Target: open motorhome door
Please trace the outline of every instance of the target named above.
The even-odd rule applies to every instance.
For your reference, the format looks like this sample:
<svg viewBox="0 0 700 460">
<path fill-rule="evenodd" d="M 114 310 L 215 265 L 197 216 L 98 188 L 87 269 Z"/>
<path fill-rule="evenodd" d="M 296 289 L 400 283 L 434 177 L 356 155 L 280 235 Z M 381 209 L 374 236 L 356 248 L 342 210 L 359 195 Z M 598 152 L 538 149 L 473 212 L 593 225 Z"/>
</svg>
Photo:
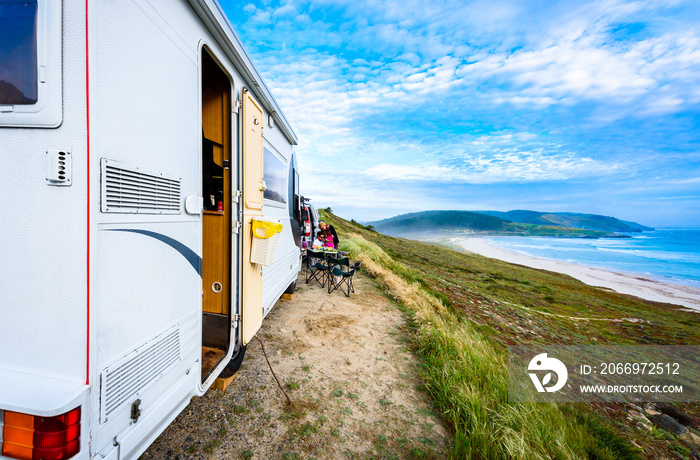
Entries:
<svg viewBox="0 0 700 460">
<path fill-rule="evenodd" d="M 247 89 L 243 88 L 241 92 L 242 110 L 241 131 L 243 162 L 243 254 L 242 269 L 243 282 L 242 327 L 242 341 L 245 346 L 253 337 L 260 327 L 263 319 L 262 298 L 262 265 L 251 262 L 252 241 L 253 237 L 252 222 L 253 218 L 263 216 L 263 194 L 265 187 L 263 176 L 263 112 L 261 106 Z"/>
</svg>

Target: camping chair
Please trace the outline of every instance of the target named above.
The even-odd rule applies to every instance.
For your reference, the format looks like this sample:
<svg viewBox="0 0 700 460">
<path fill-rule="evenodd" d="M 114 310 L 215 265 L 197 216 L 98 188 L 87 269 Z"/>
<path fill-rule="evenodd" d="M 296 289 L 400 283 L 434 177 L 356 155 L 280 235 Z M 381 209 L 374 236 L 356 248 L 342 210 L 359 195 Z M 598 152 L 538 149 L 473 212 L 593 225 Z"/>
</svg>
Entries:
<svg viewBox="0 0 700 460">
<path fill-rule="evenodd" d="M 337 264 L 330 269 L 329 274 L 329 281 L 328 292 L 329 294 L 339 288 L 348 298 L 351 291 L 354 293 L 354 289 L 352 285 L 352 279 L 356 268 L 349 268 L 349 259 L 347 258 L 336 259 Z M 348 289 L 343 288 L 343 284 Z M 345 269 L 341 268 L 345 266 Z"/>
<path fill-rule="evenodd" d="M 320 284 L 322 288 L 325 287 L 326 280 L 330 267 L 325 260 L 326 255 L 322 252 L 314 251 L 309 249 L 307 252 L 307 274 L 306 281 L 307 285 L 311 280 L 315 280 Z"/>
<path fill-rule="evenodd" d="M 354 272 L 359 271 L 361 267 L 361 263 L 360 261 L 356 261 L 353 267 Z M 350 288 L 353 293 L 355 292 L 353 282 L 352 283 L 353 277 L 350 277 L 350 281 L 349 282 Z"/>
<path fill-rule="evenodd" d="M 328 270 L 326 274 L 329 282 L 328 288 L 330 293 L 330 287 L 332 283 L 332 278 L 331 273 L 333 270 L 333 268 L 343 263 L 343 259 L 337 257 L 329 254 L 327 254 L 326 259 L 326 265 L 328 266 Z"/>
</svg>

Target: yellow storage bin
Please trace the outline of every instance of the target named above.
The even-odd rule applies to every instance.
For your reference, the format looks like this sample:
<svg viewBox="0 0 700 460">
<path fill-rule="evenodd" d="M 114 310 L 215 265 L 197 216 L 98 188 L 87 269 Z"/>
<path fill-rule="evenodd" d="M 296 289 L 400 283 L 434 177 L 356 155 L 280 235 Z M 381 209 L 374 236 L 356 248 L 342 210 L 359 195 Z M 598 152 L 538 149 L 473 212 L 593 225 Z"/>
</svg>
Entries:
<svg viewBox="0 0 700 460">
<path fill-rule="evenodd" d="M 277 220 L 261 218 L 252 218 L 252 232 L 253 236 L 251 248 L 251 254 L 250 259 L 251 263 L 255 263 L 265 265 L 271 265 L 274 261 L 279 240 L 279 235 L 283 228 L 283 224 Z"/>
</svg>

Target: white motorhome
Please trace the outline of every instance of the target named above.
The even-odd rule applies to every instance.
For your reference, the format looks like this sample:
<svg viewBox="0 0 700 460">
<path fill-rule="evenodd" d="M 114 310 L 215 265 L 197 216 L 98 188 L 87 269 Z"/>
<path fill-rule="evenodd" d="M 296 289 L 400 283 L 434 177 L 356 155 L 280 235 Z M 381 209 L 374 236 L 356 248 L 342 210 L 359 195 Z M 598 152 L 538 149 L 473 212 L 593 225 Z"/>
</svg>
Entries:
<svg viewBox="0 0 700 460">
<path fill-rule="evenodd" d="M 297 137 L 216 0 L 0 0 L 0 194 L 4 216 L 0 230 L 2 262 L 0 266 L 0 457 L 26 459 L 122 459 L 138 457 L 194 396 L 203 395 L 218 376 L 236 372 L 248 343 L 282 292 L 293 288 L 300 266 L 299 187 L 294 153 Z"/>
</svg>

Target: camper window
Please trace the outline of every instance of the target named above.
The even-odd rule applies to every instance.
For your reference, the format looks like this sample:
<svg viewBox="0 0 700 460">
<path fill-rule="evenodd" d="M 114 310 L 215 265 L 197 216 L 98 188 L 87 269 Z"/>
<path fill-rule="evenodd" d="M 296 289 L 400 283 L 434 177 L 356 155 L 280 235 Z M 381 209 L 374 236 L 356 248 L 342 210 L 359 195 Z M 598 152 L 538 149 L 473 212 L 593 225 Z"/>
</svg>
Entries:
<svg viewBox="0 0 700 460">
<path fill-rule="evenodd" d="M 287 175 L 287 167 L 274 153 L 266 148 L 264 148 L 264 152 L 263 167 L 264 171 L 263 176 L 267 188 L 264 192 L 264 198 L 283 203 L 287 203 L 285 198 L 287 187 L 286 177 Z"/>
<path fill-rule="evenodd" d="M 61 51 L 61 2 L 50 0 L 19 1 L 13 0 L 0 0 L 0 81 L 0 126 L 58 127 L 62 118 Z"/>
<path fill-rule="evenodd" d="M 22 105 L 35 104 L 38 98 L 37 53 L 36 32 L 37 2 L 10 2 L 0 1 L 0 42 L 4 44 L 0 49 L 0 104 L 15 104 Z"/>
</svg>

